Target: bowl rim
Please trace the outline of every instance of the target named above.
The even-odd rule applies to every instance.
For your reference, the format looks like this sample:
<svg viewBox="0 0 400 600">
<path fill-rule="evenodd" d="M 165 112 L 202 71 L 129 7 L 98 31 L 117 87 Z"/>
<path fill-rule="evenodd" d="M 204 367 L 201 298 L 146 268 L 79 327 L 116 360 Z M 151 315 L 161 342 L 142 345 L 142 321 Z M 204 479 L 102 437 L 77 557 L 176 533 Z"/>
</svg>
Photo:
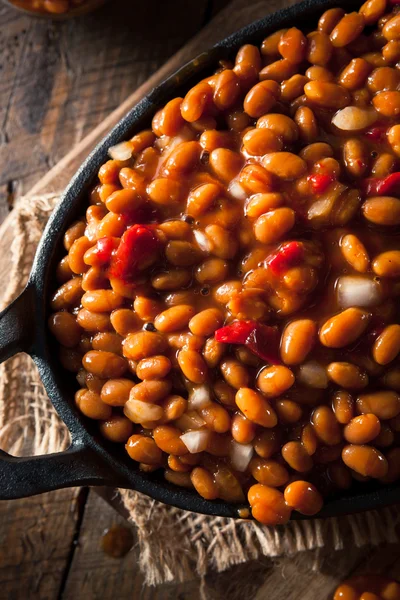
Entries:
<svg viewBox="0 0 400 600">
<path fill-rule="evenodd" d="M 141 472 L 134 468 L 135 464 L 127 455 L 123 456 L 97 435 L 92 423 L 88 423 L 69 400 L 72 386 L 65 382 L 65 374 L 55 357 L 54 348 L 46 326 L 48 310 L 47 304 L 48 292 L 53 287 L 55 266 L 64 230 L 86 203 L 86 196 L 96 177 L 98 169 L 107 159 L 107 148 L 125 139 L 149 123 L 156 110 L 179 92 L 179 88 L 190 88 L 199 78 L 200 74 L 216 65 L 218 60 L 226 58 L 243 43 L 257 42 L 267 35 L 287 24 L 307 19 L 316 20 L 324 10 L 336 6 L 359 6 L 360 0 L 305 0 L 253 22 L 219 42 L 209 50 L 200 54 L 171 75 L 148 94 L 126 114 L 92 151 L 73 177 L 61 197 L 47 224 L 37 249 L 28 285 L 34 292 L 36 335 L 31 354 L 38 367 L 41 378 L 54 407 L 69 429 L 73 438 L 94 450 L 100 460 L 109 470 L 114 486 L 129 488 L 143 493 L 166 504 L 190 511 L 217 516 L 240 518 L 238 510 L 249 504 L 233 505 L 220 500 L 212 501 L 205 500 L 192 491 L 170 484 L 154 475 Z M 328 499 L 322 510 L 315 518 L 335 516 L 386 506 L 400 501 L 400 484 L 381 487 L 364 485 L 362 489 L 353 488 L 353 493 Z M 310 519 L 294 512 L 292 519 Z"/>
</svg>

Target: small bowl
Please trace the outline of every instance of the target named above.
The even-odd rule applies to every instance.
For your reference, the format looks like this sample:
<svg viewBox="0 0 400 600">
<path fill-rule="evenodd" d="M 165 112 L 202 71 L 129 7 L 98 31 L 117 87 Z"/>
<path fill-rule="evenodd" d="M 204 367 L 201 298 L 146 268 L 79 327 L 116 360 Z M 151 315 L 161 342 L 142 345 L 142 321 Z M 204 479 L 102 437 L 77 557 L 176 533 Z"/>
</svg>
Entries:
<svg viewBox="0 0 400 600">
<path fill-rule="evenodd" d="M 4 4 L 22 13 L 35 18 L 63 21 L 84 15 L 95 10 L 105 4 L 109 0 L 88 0 L 83 4 L 65 13 L 56 14 L 56 13 L 40 12 L 23 7 L 18 4 L 19 0 L 14 1 L 10 0 L 2 0 Z"/>
</svg>

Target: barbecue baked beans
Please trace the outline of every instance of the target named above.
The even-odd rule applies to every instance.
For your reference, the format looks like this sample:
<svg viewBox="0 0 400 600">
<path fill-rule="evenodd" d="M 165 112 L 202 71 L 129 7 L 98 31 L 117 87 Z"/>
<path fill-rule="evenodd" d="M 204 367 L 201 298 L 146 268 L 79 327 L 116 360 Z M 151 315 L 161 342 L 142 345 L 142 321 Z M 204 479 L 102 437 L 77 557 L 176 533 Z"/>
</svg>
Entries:
<svg viewBox="0 0 400 600">
<path fill-rule="evenodd" d="M 52 15 L 63 15 L 72 12 L 82 6 L 82 7 L 87 5 L 87 11 L 101 4 L 98 0 L 11 0 L 12 4 L 22 9 L 36 13 Z"/>
<path fill-rule="evenodd" d="M 193 489 L 205 499 L 250 504 L 254 518 L 269 525 L 286 523 L 293 510 L 310 516 L 322 509 L 323 497 L 350 487 L 353 481 L 374 478 L 383 483 L 399 480 L 400 390 L 400 248 L 397 227 L 400 223 L 400 13 L 397 6 L 386 10 L 386 0 L 368 0 L 357 13 L 332 8 L 322 15 L 315 31 L 300 31 L 296 26 L 269 35 L 259 48 L 248 43 L 239 50 L 234 63 L 225 63 L 181 97 L 173 99 L 155 114 L 151 128 L 109 149 L 110 160 L 101 167 L 86 214 L 64 232 L 65 255 L 56 269 L 59 286 L 50 301 L 49 328 L 59 344 L 61 364 L 77 375 L 76 407 L 88 417 L 99 421 L 100 432 L 111 442 L 126 444 L 127 454 L 145 470 L 162 470 L 168 482 Z"/>
<path fill-rule="evenodd" d="M 343 582 L 336 590 L 333 597 L 333 600 L 400 600 L 400 584 L 399 582 L 380 575 L 367 575 L 355 576 Z M 371 3 L 367 1 L 366 5 Z"/>
</svg>

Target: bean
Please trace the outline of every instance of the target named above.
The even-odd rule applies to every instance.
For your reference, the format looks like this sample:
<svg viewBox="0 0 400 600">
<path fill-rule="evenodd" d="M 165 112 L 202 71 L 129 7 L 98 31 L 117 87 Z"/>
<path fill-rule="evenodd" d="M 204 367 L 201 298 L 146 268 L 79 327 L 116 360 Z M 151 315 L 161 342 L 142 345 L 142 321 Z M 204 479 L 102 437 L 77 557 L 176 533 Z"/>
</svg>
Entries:
<svg viewBox="0 0 400 600">
<path fill-rule="evenodd" d="M 343 434 L 346 440 L 350 443 L 359 445 L 368 443 L 379 435 L 381 428 L 380 421 L 374 414 L 364 414 L 354 418 L 345 426 Z"/>
<path fill-rule="evenodd" d="M 122 337 L 115 333 L 107 332 L 100 332 L 94 336 L 92 340 L 92 344 L 93 350 L 103 350 L 112 352 L 116 354 L 122 354 Z"/>
<path fill-rule="evenodd" d="M 162 425 L 157 427 L 153 431 L 153 438 L 158 447 L 164 452 L 178 456 L 187 454 L 188 452 L 187 448 L 180 438 L 181 432 L 179 429 L 170 425 Z"/>
<path fill-rule="evenodd" d="M 382 54 L 385 61 L 390 64 L 398 62 L 400 58 L 400 40 L 390 40 L 382 49 Z"/>
<path fill-rule="evenodd" d="M 189 488 L 189 489 L 194 487 L 191 481 L 189 473 L 183 472 L 179 473 L 168 469 L 165 469 L 164 476 L 167 481 L 175 485 L 182 487 Z"/>
<path fill-rule="evenodd" d="M 303 412 L 301 406 L 292 400 L 286 399 L 276 400 L 275 409 L 277 413 L 278 417 L 280 423 L 284 424 L 297 423 L 301 418 Z"/>
<path fill-rule="evenodd" d="M 126 372 L 128 366 L 125 359 L 111 352 L 101 351 L 93 351 L 86 352 L 82 360 L 83 367 L 89 372 L 102 378 L 108 379 L 119 378 Z"/>
<path fill-rule="evenodd" d="M 319 333 L 320 340 L 323 345 L 332 348 L 340 348 L 348 345 L 356 340 L 365 330 L 368 325 L 370 318 L 370 313 L 358 308 L 349 308 L 327 320 L 322 326 Z"/>
<path fill-rule="evenodd" d="M 131 387 L 129 398 L 134 400 L 138 400 L 142 402 L 153 403 L 159 403 L 168 395 L 171 389 L 172 385 L 170 381 L 166 379 L 160 380 L 152 379 L 154 380 L 146 380 Z"/>
<path fill-rule="evenodd" d="M 318 106 L 323 108 L 338 109 L 343 108 L 350 103 L 350 96 L 346 89 L 334 83 L 322 81 L 311 81 L 304 86 L 304 91 L 306 96 L 310 101 Z"/>
<path fill-rule="evenodd" d="M 341 462 L 333 463 L 329 464 L 327 471 L 328 476 L 330 480 L 334 483 L 334 485 L 340 489 L 349 489 L 352 484 L 352 476 L 350 470 Z"/>
<path fill-rule="evenodd" d="M 287 59 L 282 59 L 271 63 L 262 69 L 259 73 L 259 78 L 262 80 L 272 80 L 279 83 L 295 74 L 296 70 L 296 66 Z"/>
<path fill-rule="evenodd" d="M 94 392 L 86 389 L 80 389 L 75 395 L 75 402 L 79 410 L 87 417 L 96 420 L 106 420 L 110 418 L 112 413 L 111 407 L 101 401 L 100 396 Z"/>
<path fill-rule="evenodd" d="M 271 34 L 266 38 L 263 41 L 261 45 L 261 54 L 265 56 L 275 56 L 279 55 L 279 49 L 278 51 L 279 42 L 282 36 L 288 29 L 281 29 Z"/>
<path fill-rule="evenodd" d="M 206 183 L 196 188 L 189 193 L 187 204 L 187 214 L 191 215 L 196 218 L 206 212 L 214 203 L 221 194 L 221 189 L 219 185 L 215 183 Z"/>
<path fill-rule="evenodd" d="M 386 0 L 367 0 L 361 7 L 358 11 L 362 14 L 364 18 L 365 25 L 371 25 L 375 23 L 382 17 L 385 12 L 386 6 Z"/>
<path fill-rule="evenodd" d="M 357 38 L 363 30 L 365 22 L 362 14 L 355 12 L 344 15 L 331 32 L 330 37 L 331 42 L 334 47 L 339 48 L 347 45 Z"/>
<path fill-rule="evenodd" d="M 291 180 L 299 178 L 306 172 L 307 168 L 305 161 L 295 154 L 288 152 L 279 152 L 277 153 L 271 153 L 266 155 L 263 159 L 263 165 L 265 169 L 280 178 L 286 180 Z"/>
<path fill-rule="evenodd" d="M 123 353 L 126 358 L 139 361 L 150 356 L 161 354 L 166 350 L 167 344 L 165 337 L 158 333 L 146 331 L 141 331 L 136 333 L 130 334 L 125 338 L 123 345 Z"/>
<path fill-rule="evenodd" d="M 126 337 L 127 335 L 136 331 L 142 326 L 136 314 L 132 310 L 125 308 L 127 309 L 120 309 L 114 310 L 110 316 L 110 320 L 113 327 L 117 333 L 123 337 Z"/>
<path fill-rule="evenodd" d="M 266 525 L 274 526 L 279 524 L 282 525 L 288 522 L 291 512 L 290 508 L 287 507 L 285 503 L 283 494 L 274 488 L 260 484 L 255 484 L 249 490 L 248 495 L 248 499 L 251 506 L 253 517 L 258 521 Z"/>
<path fill-rule="evenodd" d="M 327 370 L 328 375 L 332 381 L 341 387 L 352 390 L 358 390 L 367 386 L 369 381 L 367 373 L 354 364 L 346 362 L 333 362 L 328 365 Z"/>
<path fill-rule="evenodd" d="M 216 341 L 214 337 L 209 337 L 204 346 L 202 353 L 204 359 L 206 363 L 209 368 L 215 368 L 219 363 L 223 356 L 225 352 L 225 344 Z"/>
<path fill-rule="evenodd" d="M 187 410 L 188 403 L 186 399 L 181 396 L 177 395 L 172 395 L 166 397 L 162 403 L 164 411 L 164 416 L 165 422 L 174 421 L 180 418 Z"/>
<path fill-rule="evenodd" d="M 296 74 L 281 83 L 281 100 L 285 102 L 290 102 L 296 99 L 297 97 L 302 95 L 304 90 L 304 85 L 307 83 L 308 79 L 306 76 L 300 74 Z M 269 151 L 273 151 L 277 150 L 276 148 Z"/>
<path fill-rule="evenodd" d="M 147 193 L 151 200 L 158 205 L 165 206 L 170 206 L 180 201 L 182 193 L 181 187 L 178 182 L 170 178 L 157 178 L 151 182 L 147 188 Z"/>
<path fill-rule="evenodd" d="M 158 379 L 162 379 L 166 377 L 170 371 L 172 367 L 171 362 L 166 356 L 158 355 L 143 359 L 138 363 L 136 370 L 136 374 L 139 379 L 144 380 Z"/>
<path fill-rule="evenodd" d="M 147 464 L 154 465 L 159 465 L 162 461 L 162 452 L 156 443 L 152 438 L 135 434 L 129 438 L 126 445 L 126 449 L 129 455 L 133 460 Z"/>
<path fill-rule="evenodd" d="M 359 413 L 363 414 L 372 413 L 382 420 L 392 419 L 393 418 L 400 414 L 400 398 L 398 394 L 393 391 L 379 391 L 377 392 L 370 392 L 359 396 L 356 400 L 356 406 Z"/>
<path fill-rule="evenodd" d="M 110 312 L 117 308 L 119 308 L 123 302 L 123 298 L 111 290 L 100 289 L 86 292 L 81 299 L 82 306 L 93 312 Z"/>
<path fill-rule="evenodd" d="M 211 224 L 206 227 L 205 232 L 210 242 L 211 247 L 210 249 L 211 253 L 220 258 L 225 259 L 230 259 L 234 257 L 238 249 L 238 245 L 233 235 L 225 228 L 215 224 Z"/>
<path fill-rule="evenodd" d="M 56 338 L 59 343 L 63 346 L 70 348 L 77 346 L 80 340 L 82 330 L 78 324 L 75 317 L 69 313 L 64 311 L 52 314 L 49 320 L 49 328 L 51 332 Z"/>
<path fill-rule="evenodd" d="M 295 123 L 297 124 L 299 133 L 299 137 L 306 142 L 310 142 L 316 139 L 318 135 L 318 127 L 316 119 L 313 111 L 307 106 L 300 106 L 296 111 L 294 118 Z"/>
<path fill-rule="evenodd" d="M 303 427 L 301 435 L 301 443 L 305 449 L 307 453 L 311 456 L 316 452 L 318 445 L 318 439 L 315 433 L 314 429 L 310 423 L 308 423 Z"/>
<path fill-rule="evenodd" d="M 284 459 L 289 465 L 293 470 L 300 472 L 305 472 L 310 470 L 313 465 L 313 461 L 305 449 L 300 442 L 296 441 L 291 441 L 282 446 L 282 455 Z"/>
<path fill-rule="evenodd" d="M 377 256 L 374 260 L 372 264 L 373 271 L 379 276 L 382 277 L 398 278 L 400 275 L 400 251 L 396 250 L 391 250 L 382 253 Z"/>
<path fill-rule="evenodd" d="M 307 39 L 301 31 L 297 27 L 292 27 L 285 32 L 281 37 L 278 44 L 278 49 L 283 58 L 287 59 L 293 64 L 301 63 L 306 57 L 307 49 Z"/>
<path fill-rule="evenodd" d="M 280 441 L 280 433 L 278 429 L 267 429 L 269 430 L 264 430 L 256 436 L 253 443 L 254 449 L 257 454 L 263 458 L 270 458 L 274 454 L 279 451 L 281 445 Z"/>
<path fill-rule="evenodd" d="M 343 158 L 345 166 L 349 174 L 354 177 L 362 177 L 365 173 L 368 167 L 368 155 L 366 146 L 359 138 L 352 138 L 345 141 L 343 148 Z"/>
<path fill-rule="evenodd" d="M 270 131 L 267 129 L 262 129 L 256 128 L 248 131 L 243 138 L 243 145 L 246 151 L 251 155 L 258 156 L 262 156 L 268 153 L 280 151 L 283 145 L 281 140 L 275 133 Z"/>
<path fill-rule="evenodd" d="M 299 364 L 303 362 L 315 344 L 317 331 L 316 324 L 311 319 L 305 319 L 293 321 L 287 325 L 282 334 L 281 347 L 281 355 L 284 362 L 289 365 Z"/>
<path fill-rule="evenodd" d="M 184 287 L 189 284 L 191 278 L 191 274 L 189 270 L 181 269 L 176 269 L 174 270 L 170 270 L 154 276 L 151 282 L 153 287 L 157 290 L 163 291 L 167 291 L 174 290 Z"/>
<path fill-rule="evenodd" d="M 255 423 L 269 428 L 274 427 L 277 423 L 277 415 L 266 399 L 259 393 L 249 388 L 240 388 L 236 394 L 235 400 L 237 405 L 246 418 Z"/>
<path fill-rule="evenodd" d="M 333 49 L 328 35 L 321 31 L 314 31 L 307 35 L 308 46 L 307 49 L 307 61 L 315 65 L 323 66 L 327 65 L 332 55 Z"/>
<path fill-rule="evenodd" d="M 344 10 L 338 7 L 336 8 L 329 9 L 323 13 L 318 22 L 318 30 L 323 32 L 329 35 L 345 14 Z"/>
<path fill-rule="evenodd" d="M 256 431 L 255 425 L 241 413 L 237 413 L 232 417 L 231 427 L 231 431 L 233 439 L 239 443 L 243 444 L 247 444 L 253 441 Z"/>
<path fill-rule="evenodd" d="M 195 313 L 194 307 L 190 305 L 177 305 L 179 306 L 174 306 L 160 313 L 154 320 L 154 324 L 157 329 L 163 333 L 168 333 L 181 330 L 187 325 Z"/>
<path fill-rule="evenodd" d="M 305 481 L 298 480 L 288 484 L 284 491 L 284 498 L 287 505 L 293 509 L 296 510 L 302 514 L 310 516 L 314 515 L 320 511 L 323 505 L 323 498 L 314 485 Z"/>
<path fill-rule="evenodd" d="M 212 500 L 218 497 L 218 490 L 216 485 L 211 474 L 205 469 L 201 467 L 197 467 L 190 473 L 190 478 L 193 485 L 197 492 L 204 498 L 208 500 Z"/>
<path fill-rule="evenodd" d="M 388 463 L 384 455 L 373 447 L 366 445 L 348 445 L 343 448 L 342 455 L 343 463 L 357 473 L 365 477 L 382 478 L 388 473 Z"/>
<path fill-rule="evenodd" d="M 328 406 L 319 406 L 313 412 L 311 421 L 315 432 L 318 438 L 325 444 L 329 446 L 333 446 L 340 443 L 341 439 L 341 430 L 333 412 Z"/>
<path fill-rule="evenodd" d="M 225 408 L 220 405 L 216 403 L 212 403 L 199 410 L 199 414 L 204 420 L 208 428 L 217 433 L 226 433 L 231 427 L 231 419 L 229 414 Z"/>
<path fill-rule="evenodd" d="M 340 86 L 352 91 L 359 89 L 363 86 L 372 68 L 371 64 L 362 58 L 353 58 L 340 74 L 339 79 Z"/>
<path fill-rule="evenodd" d="M 256 239 L 264 244 L 271 243 L 278 241 L 289 231 L 293 228 L 295 221 L 295 212 L 291 209 L 287 207 L 282 207 L 271 211 L 260 216 L 254 224 L 254 231 Z"/>
<path fill-rule="evenodd" d="M 187 350 L 183 349 L 178 354 L 178 363 L 184 375 L 191 381 L 198 384 L 204 383 L 207 377 L 207 366 L 204 360 L 200 354 L 194 350 Z"/>
<path fill-rule="evenodd" d="M 347 234 L 341 239 L 340 244 L 341 252 L 348 263 L 358 272 L 364 273 L 368 271 L 370 260 L 366 248 L 358 237 L 352 234 Z"/>
<path fill-rule="evenodd" d="M 124 406 L 127 401 L 128 401 L 130 392 L 134 386 L 134 382 L 129 379 L 110 379 L 105 382 L 101 389 L 101 400 L 106 404 L 113 406 Z"/>
<path fill-rule="evenodd" d="M 388 40 L 396 40 L 400 39 L 400 15 L 396 15 L 387 21 L 382 29 L 382 33 L 384 37 Z"/>
<path fill-rule="evenodd" d="M 99 424 L 99 429 L 102 435 L 108 440 L 115 443 L 125 443 L 132 434 L 133 432 L 133 426 L 131 422 L 125 416 L 119 415 L 114 415 L 109 419 Z"/>
<path fill-rule="evenodd" d="M 400 113 L 400 91 L 382 91 L 374 96 L 372 102 L 376 110 L 383 116 L 392 118 L 398 116 Z"/>
<path fill-rule="evenodd" d="M 251 117 L 258 118 L 270 111 L 276 102 L 280 92 L 278 84 L 274 81 L 261 81 L 252 87 L 245 97 L 243 105 L 245 112 Z"/>
<path fill-rule="evenodd" d="M 51 299 L 51 309 L 54 311 L 58 311 L 78 305 L 83 294 L 82 283 L 82 277 L 76 277 L 64 283 L 54 294 Z"/>
<path fill-rule="evenodd" d="M 394 324 L 385 327 L 385 328 L 375 341 L 372 350 L 373 358 L 378 364 L 385 365 L 394 360 L 400 351 L 400 325 Z"/>
<path fill-rule="evenodd" d="M 288 116 L 281 114 L 270 113 L 261 117 L 257 122 L 257 128 L 265 128 L 271 131 L 281 138 L 286 145 L 294 142 L 298 139 L 298 128 L 295 122 Z"/>
<path fill-rule="evenodd" d="M 141 320 L 145 321 L 152 322 L 161 311 L 161 304 L 156 300 L 143 296 L 136 296 L 133 306 L 134 310 Z"/>
<path fill-rule="evenodd" d="M 143 200 L 136 190 L 131 189 L 127 189 L 117 190 L 107 197 L 105 204 L 106 204 L 107 209 L 111 212 L 119 214 L 128 214 L 128 215 L 138 208 L 142 203 L 143 205 Z"/>
<path fill-rule="evenodd" d="M 201 118 L 207 107 L 212 104 L 213 91 L 209 84 L 205 82 L 201 82 L 193 87 L 186 95 L 181 105 L 181 114 L 184 119 L 189 122 L 194 122 Z"/>
<path fill-rule="evenodd" d="M 257 385 L 263 394 L 270 398 L 279 396 L 289 389 L 294 383 L 295 379 L 292 372 L 289 368 L 278 365 L 264 368 L 258 376 L 257 381 Z"/>
<path fill-rule="evenodd" d="M 198 164 L 200 159 L 201 149 L 200 144 L 196 141 L 186 141 L 188 142 L 183 142 L 176 146 L 169 155 L 164 167 L 164 171 L 167 176 L 182 176 L 194 170 Z"/>
<path fill-rule="evenodd" d="M 217 148 L 210 153 L 209 158 L 209 163 L 214 172 L 217 176 L 220 179 L 224 182 L 228 182 L 236 176 L 242 167 L 243 160 L 240 154 L 225 148 Z"/>
<path fill-rule="evenodd" d="M 189 323 L 189 328 L 194 335 L 204 336 L 208 336 L 213 334 L 223 323 L 223 316 L 222 311 L 216 308 L 212 308 L 202 311 L 193 317 L 192 317 Z"/>
<path fill-rule="evenodd" d="M 253 164 L 249 164 L 242 169 L 239 180 L 240 184 L 249 194 L 266 193 L 273 191 L 273 175 L 260 165 Z"/>
<path fill-rule="evenodd" d="M 260 483 L 272 487 L 279 487 L 286 484 L 289 478 L 289 474 L 286 468 L 278 462 L 273 460 L 266 460 L 260 457 L 256 457 L 251 460 L 249 467 L 252 476 Z"/>
<path fill-rule="evenodd" d="M 378 197 L 373 197 L 366 200 L 362 206 L 362 211 L 365 218 L 369 221 L 375 224 L 389 226 L 400 225 L 400 202 L 397 198 L 386 196 L 380 196 Z"/>
</svg>

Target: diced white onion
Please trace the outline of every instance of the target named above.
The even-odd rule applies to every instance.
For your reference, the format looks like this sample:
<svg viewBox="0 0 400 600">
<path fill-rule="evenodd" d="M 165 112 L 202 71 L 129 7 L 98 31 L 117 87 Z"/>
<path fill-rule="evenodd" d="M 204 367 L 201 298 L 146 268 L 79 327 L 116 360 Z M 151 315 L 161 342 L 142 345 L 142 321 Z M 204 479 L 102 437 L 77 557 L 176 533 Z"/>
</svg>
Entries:
<svg viewBox="0 0 400 600">
<path fill-rule="evenodd" d="M 133 151 L 132 144 L 129 142 L 123 142 L 109 148 L 108 153 L 111 158 L 115 160 L 124 161 L 129 159 L 132 157 Z"/>
<path fill-rule="evenodd" d="M 206 429 L 194 431 L 189 431 L 180 436 L 180 438 L 183 442 L 191 454 L 202 452 L 206 450 L 210 434 L 210 431 Z"/>
<path fill-rule="evenodd" d="M 195 430 L 202 428 L 205 424 L 205 422 L 199 414 L 195 411 L 188 411 L 183 414 L 180 418 L 175 421 L 175 425 L 182 431 Z"/>
<path fill-rule="evenodd" d="M 327 218 L 332 210 L 335 202 L 343 192 L 348 188 L 339 182 L 337 182 L 330 186 L 325 195 L 312 204 L 308 210 L 308 217 L 310 220 L 318 218 Z"/>
<path fill-rule="evenodd" d="M 235 199 L 245 201 L 248 196 L 247 192 L 246 191 L 237 180 L 233 180 L 228 187 L 228 193 L 235 198 Z"/>
<path fill-rule="evenodd" d="M 354 106 L 347 106 L 336 113 L 332 119 L 332 124 L 344 131 L 351 131 L 360 130 L 369 127 L 377 121 L 378 117 L 378 113 L 372 108 L 362 108 Z"/>
<path fill-rule="evenodd" d="M 344 309 L 351 307 L 372 307 L 380 304 L 382 300 L 382 292 L 380 284 L 378 282 L 371 278 L 363 276 L 342 276 L 337 281 L 336 287 L 339 306 Z"/>
<path fill-rule="evenodd" d="M 193 232 L 197 243 L 200 249 L 205 252 L 209 253 L 212 249 L 212 245 L 210 240 L 205 233 L 199 230 L 194 230 Z"/>
<path fill-rule="evenodd" d="M 310 361 L 300 366 L 297 376 L 297 381 L 307 386 L 319 389 L 325 389 L 328 385 L 328 377 L 325 368 L 320 364 L 315 361 Z"/>
<path fill-rule="evenodd" d="M 254 450 L 252 444 L 241 444 L 233 440 L 231 443 L 230 455 L 232 467 L 236 470 L 242 472 L 246 470 L 248 466 L 253 455 Z"/>
<path fill-rule="evenodd" d="M 197 410 L 202 408 L 212 403 L 212 399 L 210 389 L 207 385 L 200 385 L 193 388 L 192 392 L 189 394 L 188 405 L 189 409 L 193 410 Z"/>
<path fill-rule="evenodd" d="M 145 402 L 132 398 L 127 401 L 124 406 L 124 413 L 132 422 L 136 423 L 140 423 L 150 421 L 156 421 L 160 420 L 163 416 L 163 408 L 157 405 Z"/>
</svg>

